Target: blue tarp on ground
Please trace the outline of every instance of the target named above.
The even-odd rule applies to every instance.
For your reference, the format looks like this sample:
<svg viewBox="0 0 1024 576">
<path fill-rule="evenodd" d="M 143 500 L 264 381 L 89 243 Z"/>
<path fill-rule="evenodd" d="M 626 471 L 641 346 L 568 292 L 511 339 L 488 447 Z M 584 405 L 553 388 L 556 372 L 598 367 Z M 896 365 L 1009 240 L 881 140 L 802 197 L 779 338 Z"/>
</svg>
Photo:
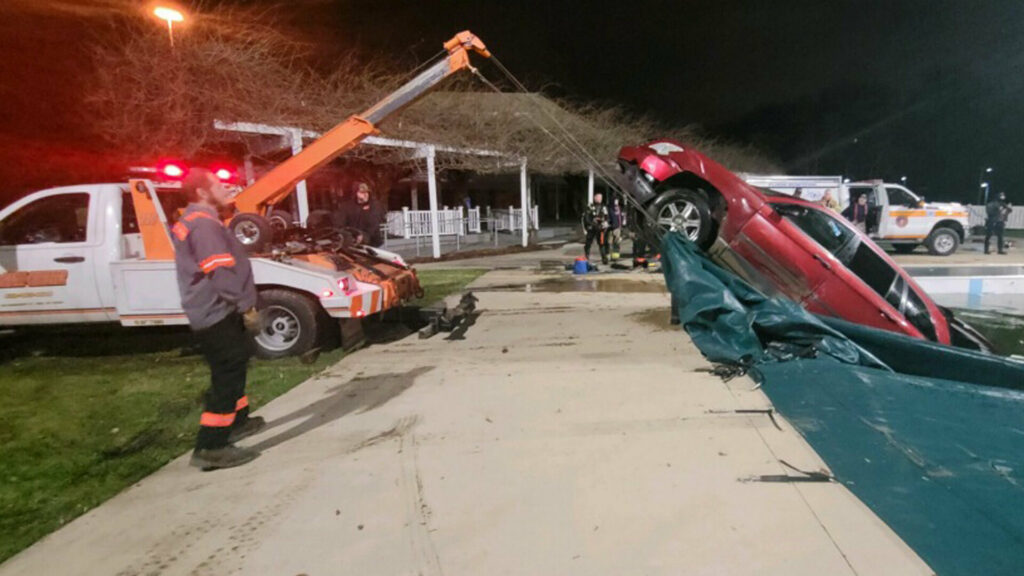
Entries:
<svg viewBox="0 0 1024 576">
<path fill-rule="evenodd" d="M 822 321 L 791 302 L 768 299 L 731 274 L 710 262 L 690 243 L 676 235 L 668 235 L 662 252 L 665 277 L 679 318 L 697 346 L 711 361 L 748 366 L 776 408 L 801 432 L 841 481 L 904 539 L 940 575 L 1024 574 L 1024 391 L 1024 364 L 949 348 L 842 322 Z M 956 377 L 957 382 L 921 375 Z"/>
</svg>

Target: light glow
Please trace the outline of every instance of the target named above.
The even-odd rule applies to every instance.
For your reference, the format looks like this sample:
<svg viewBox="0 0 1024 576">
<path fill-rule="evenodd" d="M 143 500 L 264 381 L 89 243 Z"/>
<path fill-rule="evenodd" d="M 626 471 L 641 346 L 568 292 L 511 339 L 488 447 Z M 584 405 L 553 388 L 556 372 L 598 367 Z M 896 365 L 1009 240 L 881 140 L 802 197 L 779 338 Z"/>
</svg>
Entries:
<svg viewBox="0 0 1024 576">
<path fill-rule="evenodd" d="M 180 11 L 167 7 L 159 6 L 154 9 L 153 13 L 155 16 L 170 23 L 176 22 L 179 23 L 184 21 L 184 16 Z"/>
<path fill-rule="evenodd" d="M 334 296 L 334 292 L 328 289 L 324 289 L 320 294 L 321 298 L 330 298 Z"/>
<path fill-rule="evenodd" d="M 179 178 L 183 176 L 185 172 L 181 166 L 174 164 L 167 164 L 163 166 L 162 171 L 164 175 L 173 178 Z"/>
<path fill-rule="evenodd" d="M 229 170 L 225 168 L 220 168 L 215 171 L 215 174 L 220 180 L 225 181 L 231 180 L 234 174 Z"/>
</svg>

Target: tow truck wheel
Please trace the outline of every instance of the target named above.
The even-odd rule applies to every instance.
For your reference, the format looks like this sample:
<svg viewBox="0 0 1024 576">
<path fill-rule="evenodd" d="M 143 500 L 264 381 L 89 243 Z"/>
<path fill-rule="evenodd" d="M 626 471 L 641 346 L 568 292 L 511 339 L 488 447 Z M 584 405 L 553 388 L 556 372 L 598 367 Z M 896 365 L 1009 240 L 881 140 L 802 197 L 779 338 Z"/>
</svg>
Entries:
<svg viewBox="0 0 1024 576">
<path fill-rule="evenodd" d="M 656 197 L 648 209 L 648 213 L 654 216 L 654 222 L 662 234 L 672 232 L 682 234 L 695 243 L 700 248 L 705 250 L 710 247 L 714 240 L 712 216 L 706 196 L 700 192 L 683 188 L 667 190 Z"/>
<path fill-rule="evenodd" d="M 260 308 L 262 328 L 254 337 L 257 355 L 263 358 L 276 358 L 303 354 L 316 346 L 321 332 L 321 314 L 315 303 L 305 296 L 291 291 L 279 289 L 269 289 L 260 292 Z"/>
<path fill-rule="evenodd" d="M 262 216 L 257 214 L 243 213 L 235 216 L 229 223 L 229 229 L 238 241 L 251 253 L 258 253 L 266 251 L 272 241 L 273 229 L 270 222 Z"/>
<path fill-rule="evenodd" d="M 269 216 L 268 221 L 275 234 L 283 233 L 293 226 L 293 220 L 292 216 L 289 212 L 281 210 L 274 210 Z"/>
<path fill-rule="evenodd" d="M 949 228 L 935 228 L 927 238 L 925 242 L 930 254 L 940 256 L 948 256 L 954 253 L 960 245 L 960 238 L 956 231 Z"/>
</svg>

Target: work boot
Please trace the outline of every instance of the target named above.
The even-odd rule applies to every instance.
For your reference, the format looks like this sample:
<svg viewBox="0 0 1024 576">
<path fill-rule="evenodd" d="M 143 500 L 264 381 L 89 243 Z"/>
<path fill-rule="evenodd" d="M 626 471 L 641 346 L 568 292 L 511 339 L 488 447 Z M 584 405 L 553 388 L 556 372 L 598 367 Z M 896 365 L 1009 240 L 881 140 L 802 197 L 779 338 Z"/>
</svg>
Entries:
<svg viewBox="0 0 1024 576">
<path fill-rule="evenodd" d="M 259 456 L 259 452 L 230 444 L 222 448 L 210 449 L 195 449 L 190 460 L 191 465 L 205 471 L 239 466 L 250 462 Z"/>
<path fill-rule="evenodd" d="M 253 435 L 257 433 L 265 427 L 266 423 L 265 418 L 258 416 L 252 416 L 247 418 L 243 424 L 237 427 L 232 428 L 228 441 L 233 444 L 245 438 Z"/>
</svg>

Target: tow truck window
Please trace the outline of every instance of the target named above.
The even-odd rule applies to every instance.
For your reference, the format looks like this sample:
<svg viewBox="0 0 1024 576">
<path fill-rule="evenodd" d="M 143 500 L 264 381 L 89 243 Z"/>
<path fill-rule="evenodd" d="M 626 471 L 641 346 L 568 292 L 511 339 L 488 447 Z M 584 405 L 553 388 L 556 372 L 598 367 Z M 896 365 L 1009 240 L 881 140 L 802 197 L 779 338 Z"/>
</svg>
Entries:
<svg viewBox="0 0 1024 576">
<path fill-rule="evenodd" d="M 45 197 L 28 204 L 13 213 L 0 223 L 0 245 L 11 245 L 53 243 L 73 243 L 86 241 L 89 203 L 90 197 L 88 193 L 71 193 Z"/>
<path fill-rule="evenodd" d="M 918 203 L 918 199 L 908 192 L 900 188 L 887 186 L 886 189 L 890 206 L 896 206 L 915 207 Z"/>
</svg>

